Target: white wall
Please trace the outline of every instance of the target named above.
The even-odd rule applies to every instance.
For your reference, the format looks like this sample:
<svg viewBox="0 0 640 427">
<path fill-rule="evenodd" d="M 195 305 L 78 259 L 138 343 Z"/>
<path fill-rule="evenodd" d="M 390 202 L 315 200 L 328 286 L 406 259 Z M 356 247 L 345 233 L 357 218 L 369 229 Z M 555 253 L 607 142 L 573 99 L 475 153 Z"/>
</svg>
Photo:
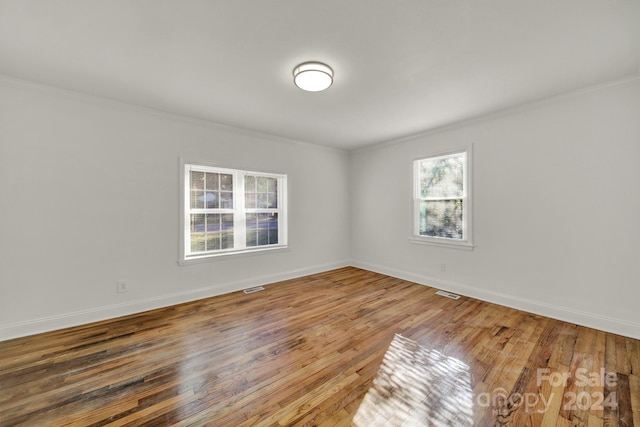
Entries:
<svg viewBox="0 0 640 427">
<path fill-rule="evenodd" d="M 351 152 L 351 254 L 355 265 L 491 301 L 577 323 L 640 338 L 640 134 L 640 79 L 635 79 L 547 101 L 502 114 L 391 144 Z M 473 145 L 473 220 L 475 248 L 470 251 L 412 244 L 407 240 L 411 233 L 412 215 L 411 173 L 412 159 L 443 150 Z M 446 272 L 440 272 L 440 264 L 446 264 Z"/>
<path fill-rule="evenodd" d="M 553 100 L 407 140 L 348 153 L 254 134 L 0 77 L 0 340 L 163 306 L 328 269 L 349 263 L 433 286 L 570 321 L 640 338 L 640 257 L 636 245 L 640 239 L 640 79 Z M 230 167 L 288 173 L 290 189 L 289 250 L 236 257 L 182 267 L 178 265 L 178 157 L 214 162 Z M 474 237 L 476 246 L 472 252 L 408 243 L 411 230 L 411 161 L 419 156 L 473 143 Z M 131 281 L 131 290 L 123 295 L 115 293 L 116 280 L 125 278 Z"/>
<path fill-rule="evenodd" d="M 349 259 L 348 222 L 348 152 L 281 140 L 18 81 L 0 77 L 0 339 L 4 339 L 168 305 L 345 265 Z M 285 173 L 289 176 L 289 250 L 223 258 L 214 261 L 185 266 L 178 266 L 179 222 L 179 158 L 216 163 L 226 167 Z M 117 279 L 130 279 L 129 293 L 115 293 Z"/>
</svg>

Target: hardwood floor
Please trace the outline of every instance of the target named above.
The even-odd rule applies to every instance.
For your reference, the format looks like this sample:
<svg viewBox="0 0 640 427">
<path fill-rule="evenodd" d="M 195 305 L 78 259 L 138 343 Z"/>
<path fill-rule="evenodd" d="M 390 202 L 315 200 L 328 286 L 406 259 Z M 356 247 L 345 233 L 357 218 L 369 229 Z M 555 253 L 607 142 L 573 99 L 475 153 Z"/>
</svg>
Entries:
<svg viewBox="0 0 640 427">
<path fill-rule="evenodd" d="M 94 324 L 18 339 L 0 342 L 0 425 L 5 426 L 72 425 L 93 426 L 150 425 L 275 426 L 294 425 L 349 426 L 377 371 L 396 332 L 466 367 L 473 397 L 456 401 L 461 410 L 470 411 L 473 425 L 550 426 L 640 426 L 640 341 L 462 297 L 457 301 L 435 295 L 435 289 L 350 267 L 265 286 L 262 292 L 246 295 L 240 292 Z"/>
</svg>

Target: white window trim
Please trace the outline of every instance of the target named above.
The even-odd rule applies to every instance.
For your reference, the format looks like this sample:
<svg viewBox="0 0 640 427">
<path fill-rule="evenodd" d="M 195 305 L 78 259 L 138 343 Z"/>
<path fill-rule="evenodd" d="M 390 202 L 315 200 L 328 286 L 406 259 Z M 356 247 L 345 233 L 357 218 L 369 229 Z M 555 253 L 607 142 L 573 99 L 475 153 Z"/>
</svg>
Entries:
<svg viewBox="0 0 640 427">
<path fill-rule="evenodd" d="M 287 233 L 288 225 L 287 211 L 288 205 L 287 195 L 288 189 L 287 175 L 238 169 L 232 169 L 199 161 L 188 161 L 181 158 L 179 163 L 180 177 L 179 181 L 180 189 L 179 217 L 180 223 L 179 265 L 183 265 L 214 260 L 236 255 L 247 255 L 288 249 L 288 237 Z M 194 169 L 199 171 L 200 167 L 202 171 L 211 170 L 218 172 L 232 174 L 234 178 L 233 203 L 235 208 L 231 211 L 241 210 L 246 213 L 244 206 L 244 179 L 238 181 L 237 176 L 244 175 L 254 175 L 272 177 L 278 179 L 278 221 L 283 226 L 278 227 L 278 244 L 237 248 L 244 245 L 246 237 L 244 227 L 235 227 L 237 223 L 244 220 L 244 215 L 234 218 L 234 248 L 212 253 L 189 255 L 189 250 L 187 246 L 189 242 L 190 224 L 187 220 L 190 211 L 189 184 L 189 172 Z M 241 232 L 236 232 L 239 228 Z"/>
<path fill-rule="evenodd" d="M 412 214 L 413 218 L 412 231 L 412 236 L 408 239 L 410 243 L 465 250 L 473 250 L 474 246 L 473 242 L 472 217 L 472 164 L 472 145 L 448 151 L 428 153 L 412 160 L 412 183 L 411 187 L 413 204 Z M 466 153 L 466 163 L 464 171 L 463 218 L 463 235 L 466 239 L 455 239 L 443 237 L 425 236 L 419 234 L 419 193 L 418 162 L 428 158 L 458 154 L 461 153 Z"/>
</svg>

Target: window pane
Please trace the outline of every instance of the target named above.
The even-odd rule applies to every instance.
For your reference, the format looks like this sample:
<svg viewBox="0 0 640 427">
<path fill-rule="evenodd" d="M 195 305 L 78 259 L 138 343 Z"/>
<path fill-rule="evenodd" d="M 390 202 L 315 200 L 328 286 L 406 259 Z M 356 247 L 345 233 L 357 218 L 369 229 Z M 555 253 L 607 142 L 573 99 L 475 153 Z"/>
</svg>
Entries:
<svg viewBox="0 0 640 427">
<path fill-rule="evenodd" d="M 246 246 L 248 247 L 257 246 L 257 238 L 258 218 L 258 214 L 252 213 L 247 213 L 246 216 Z"/>
<path fill-rule="evenodd" d="M 251 230 L 247 230 L 246 235 L 246 246 L 248 247 L 252 247 L 257 246 L 257 231 L 258 230 L 255 229 Z"/>
<path fill-rule="evenodd" d="M 233 189 L 233 181 L 232 183 L 233 176 L 230 174 L 220 174 L 220 190 L 228 191 L 232 191 Z"/>
<path fill-rule="evenodd" d="M 268 178 L 264 177 L 257 177 L 257 191 L 259 192 L 266 193 L 268 190 Z"/>
<path fill-rule="evenodd" d="M 221 217 L 222 229 L 225 230 L 233 230 L 234 224 L 234 215 L 232 214 L 222 214 Z"/>
<path fill-rule="evenodd" d="M 257 227 L 257 222 L 258 214 L 252 213 L 247 213 L 246 216 L 246 228 L 249 229 L 256 229 Z"/>
<path fill-rule="evenodd" d="M 258 193 L 257 198 L 257 207 L 261 209 L 268 208 L 268 197 L 267 193 Z"/>
<path fill-rule="evenodd" d="M 206 231 L 209 232 L 219 231 L 220 229 L 220 215 L 218 214 L 206 214 Z"/>
<path fill-rule="evenodd" d="M 220 197 L 220 205 L 219 207 L 223 209 L 233 209 L 233 193 L 231 192 L 222 191 L 219 193 Z"/>
<path fill-rule="evenodd" d="M 205 172 L 191 171 L 190 174 L 191 181 L 190 184 L 190 188 L 193 189 L 204 189 L 204 178 Z"/>
<path fill-rule="evenodd" d="M 262 243 L 260 233 L 258 239 L 261 244 L 274 244 L 278 243 L 277 235 L 278 225 L 278 220 L 277 214 L 261 213 L 259 216 L 259 227 L 261 231 L 264 230 L 264 238 L 266 242 Z M 275 232 L 275 238 L 274 235 L 274 230 Z"/>
<path fill-rule="evenodd" d="M 450 156 L 427 159 L 420 162 L 419 174 L 420 196 L 424 198 L 431 197 L 438 197 L 457 198 L 463 196 L 464 168 L 466 153 L 461 153 L 454 156 Z"/>
<path fill-rule="evenodd" d="M 211 209 L 215 209 L 219 208 L 219 192 L 211 192 L 209 191 L 205 193 L 206 203 L 206 208 Z"/>
<path fill-rule="evenodd" d="M 268 207 L 274 209 L 278 208 L 277 203 L 277 193 L 270 193 L 272 192 L 268 193 Z"/>
<path fill-rule="evenodd" d="M 444 237 L 456 239 L 463 239 L 463 202 L 461 198 L 456 200 L 436 201 L 421 201 L 419 215 L 419 234 L 425 236 Z"/>
<path fill-rule="evenodd" d="M 269 244 L 279 244 L 278 233 L 279 224 L 278 219 L 278 214 L 273 214 L 270 220 L 269 231 Z"/>
<path fill-rule="evenodd" d="M 268 231 L 268 236 L 269 244 L 277 244 L 278 242 L 278 231 L 277 224 L 275 228 L 270 228 Z"/>
<path fill-rule="evenodd" d="M 203 233 L 191 233 L 191 251 L 194 252 L 198 252 L 205 251 L 205 234 Z"/>
<path fill-rule="evenodd" d="M 221 233 L 221 249 L 226 249 L 233 248 L 234 246 L 234 237 L 233 230 L 229 231 L 225 231 Z"/>
<path fill-rule="evenodd" d="M 255 192 L 256 190 L 256 177 L 247 175 L 245 178 L 245 191 L 248 192 Z"/>
<path fill-rule="evenodd" d="M 219 190 L 219 174 L 217 173 L 206 173 L 206 189 L 208 190 L 212 190 L 216 191 Z"/>
<path fill-rule="evenodd" d="M 268 231 L 269 230 L 260 228 L 259 230 L 258 228 L 258 241 L 257 245 L 259 246 L 268 245 Z"/>
<path fill-rule="evenodd" d="M 191 214 L 191 226 L 190 228 L 191 232 L 204 232 L 205 230 L 205 215 L 203 214 Z"/>
<path fill-rule="evenodd" d="M 275 225 L 277 226 L 277 215 L 275 212 L 274 214 L 270 213 L 259 213 L 259 218 L 263 225 L 267 227 Z"/>
<path fill-rule="evenodd" d="M 206 250 L 209 251 L 215 250 L 219 250 L 221 242 L 220 233 L 208 233 L 206 236 Z"/>
<path fill-rule="evenodd" d="M 276 191 L 277 184 L 277 180 L 274 178 L 268 178 L 268 187 L 267 191 L 271 193 L 275 193 Z"/>
<path fill-rule="evenodd" d="M 190 205 L 191 209 L 204 208 L 204 201 L 205 197 L 204 195 L 204 191 L 191 191 L 191 198 Z"/>
<path fill-rule="evenodd" d="M 245 207 L 248 209 L 253 209 L 257 207 L 257 197 L 255 192 L 246 192 L 245 195 Z"/>
</svg>

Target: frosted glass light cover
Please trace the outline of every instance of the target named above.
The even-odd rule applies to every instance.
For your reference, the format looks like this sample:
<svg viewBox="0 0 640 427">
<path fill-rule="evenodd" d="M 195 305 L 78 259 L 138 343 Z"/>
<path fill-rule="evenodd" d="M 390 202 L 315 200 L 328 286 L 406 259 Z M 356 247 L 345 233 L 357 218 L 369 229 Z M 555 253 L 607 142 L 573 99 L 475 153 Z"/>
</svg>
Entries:
<svg viewBox="0 0 640 427">
<path fill-rule="evenodd" d="M 293 70 L 294 78 L 294 83 L 300 88 L 306 91 L 316 92 L 324 90 L 331 86 L 333 79 L 333 70 L 325 64 L 314 62 L 308 62 L 299 65 Z"/>
</svg>

